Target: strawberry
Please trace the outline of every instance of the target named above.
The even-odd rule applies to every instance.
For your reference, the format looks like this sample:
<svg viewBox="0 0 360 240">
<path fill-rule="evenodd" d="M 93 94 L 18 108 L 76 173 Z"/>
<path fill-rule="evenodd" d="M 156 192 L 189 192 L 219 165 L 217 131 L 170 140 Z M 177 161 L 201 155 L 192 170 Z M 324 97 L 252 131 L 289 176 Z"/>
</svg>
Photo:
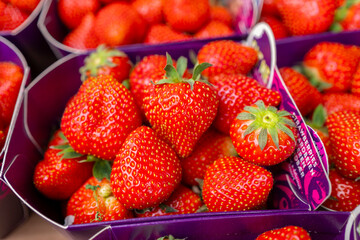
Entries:
<svg viewBox="0 0 360 240">
<path fill-rule="evenodd" d="M 129 90 L 110 75 L 101 75 L 97 77 L 90 77 L 83 83 L 78 92 L 68 103 L 63 114 L 61 121 L 61 128 L 74 150 L 83 154 L 90 154 L 105 160 L 113 160 L 128 134 L 142 124 L 140 112 Z"/>
<path fill-rule="evenodd" d="M 267 231 L 259 235 L 255 240 L 268 240 L 272 239 L 281 240 L 311 240 L 310 234 L 303 228 L 298 226 L 290 225 L 284 227 Z"/>
<path fill-rule="evenodd" d="M 153 130 L 146 126 L 141 126 L 133 131 L 127 138 L 119 152 L 115 158 L 111 174 L 111 184 L 113 192 L 117 199 L 128 209 L 142 209 L 151 207 L 155 207 L 167 199 L 176 188 L 181 180 L 181 168 L 180 161 L 173 150 L 163 141 L 159 139 Z"/>
<path fill-rule="evenodd" d="M 169 215 L 185 214 L 194 213 L 203 205 L 200 197 L 190 189 L 180 184 L 166 201 L 160 204 L 159 206 L 145 210 L 136 214 L 137 217 L 149 217 Z"/>
<path fill-rule="evenodd" d="M 284 0 L 277 0 L 277 8 L 283 21 L 289 32 L 293 35 L 303 35 L 314 34 L 323 32 L 327 31 L 332 24 L 336 8 L 335 2 L 332 0 L 294 0 L 290 1 Z"/>
<path fill-rule="evenodd" d="M 206 171 L 202 192 L 203 200 L 210 212 L 251 210 L 256 209 L 263 205 L 266 202 L 273 185 L 273 178 L 271 173 L 263 167 L 252 164 L 238 157 L 225 157 L 216 160 Z"/>
<path fill-rule="evenodd" d="M 67 217 L 74 216 L 74 220 L 73 224 L 79 224 L 97 222 L 118 220 L 132 218 L 133 216 L 132 212 L 124 208 L 124 207 L 114 196 L 111 190 L 111 186 L 109 180 L 105 178 L 100 181 L 95 178 L 96 177 L 91 177 L 72 195 L 67 204 L 66 211 Z"/>
<path fill-rule="evenodd" d="M 349 212 L 355 209 L 360 203 L 360 182 L 355 180 L 346 178 L 339 174 L 335 168 L 329 170 L 329 177 L 331 184 L 331 195 L 323 204 L 323 206 L 336 211 L 347 211 Z"/>
<path fill-rule="evenodd" d="M 48 145 L 43 160 L 37 163 L 34 171 L 33 180 L 35 186 L 42 194 L 51 199 L 60 200 L 64 200 L 69 198 L 92 174 L 93 163 L 87 162 L 81 162 L 87 159 L 86 157 L 76 153 L 68 144 L 68 142 L 60 130 L 57 130 Z"/>
<path fill-rule="evenodd" d="M 80 23 L 81 22 L 83 17 L 89 13 L 91 13 L 95 14 L 100 8 L 100 4 L 98 0 L 84 0 L 80 1 L 74 0 L 59 0 L 57 3 L 57 8 L 58 14 L 61 20 L 65 25 L 67 28 L 72 29 L 76 28 Z"/>
<path fill-rule="evenodd" d="M 327 115 L 329 115 L 333 113 L 338 111 L 349 110 L 356 110 L 360 109 L 360 97 L 350 93 L 327 93 L 323 94 L 323 103 L 322 103 L 325 109 Z"/>
<path fill-rule="evenodd" d="M 210 21 L 205 25 L 197 32 L 194 35 L 195 38 L 213 38 L 217 37 L 228 36 L 234 34 L 234 30 L 229 27 L 229 26 L 222 22 L 213 20 L 214 21 Z"/>
<path fill-rule="evenodd" d="M 216 75 L 222 73 L 231 74 L 235 73 L 246 74 L 253 68 L 258 60 L 258 56 L 256 50 L 252 48 L 231 40 L 218 40 L 205 44 L 199 51 L 197 57 L 199 63 L 207 62 L 213 65 L 212 66 L 204 70 L 202 74 L 208 77 Z"/>
<path fill-rule="evenodd" d="M 9 2 L 13 5 L 22 10 L 23 11 L 28 12 L 30 14 L 37 6 L 40 1 L 41 0 L 10 0 Z"/>
<path fill-rule="evenodd" d="M 219 5 L 211 5 L 210 8 L 210 20 L 214 21 L 218 21 L 222 22 L 231 28 L 233 25 L 233 18 L 230 12 L 226 7 Z"/>
<path fill-rule="evenodd" d="M 18 95 L 23 78 L 23 69 L 15 63 L 6 61 L 1 61 L 0 64 L 0 129 L 7 127 L 10 123 L 18 96 Z"/>
<path fill-rule="evenodd" d="M 344 111 L 338 111 L 333 113 L 327 117 L 326 123 L 329 132 L 330 144 L 332 148 L 334 159 L 335 164 L 337 169 L 340 173 L 346 177 L 353 179 L 360 177 L 360 164 L 359 157 L 360 135 L 360 110 L 354 111 L 346 110 Z"/>
<path fill-rule="evenodd" d="M 163 11 L 163 4 L 164 0 L 151 0 L 153 1 L 145 0 L 133 0 L 132 5 L 136 10 L 147 22 L 147 23 L 151 25 L 163 23 L 164 22 Z"/>
<path fill-rule="evenodd" d="M 176 31 L 193 33 L 199 30 L 210 18 L 210 5 L 208 0 L 200 0 L 196 1 L 188 0 L 166 0 L 163 4 L 163 10 L 165 19 L 167 24 Z"/>
<path fill-rule="evenodd" d="M 254 106 L 246 106 L 242 112 L 234 119 L 230 129 L 230 135 L 235 148 L 238 154 L 243 158 L 248 161 L 259 165 L 268 166 L 277 164 L 287 159 L 294 152 L 296 145 L 295 137 L 297 133 L 296 125 L 287 111 L 281 111 L 272 106 L 266 107 L 261 100 L 256 102 Z"/>
<path fill-rule="evenodd" d="M 236 152 L 229 136 L 218 132 L 212 129 L 210 129 L 204 133 L 199 140 L 192 153 L 188 157 L 180 159 L 183 171 L 182 182 L 190 186 L 193 185 L 198 185 L 197 179 L 203 179 L 205 175 L 206 170 L 216 159 L 228 156 L 235 156 Z"/>
<path fill-rule="evenodd" d="M 25 12 L 13 5 L 8 3 L 8 4 L 1 1 L 0 2 L 0 31 L 10 31 L 15 29 L 18 27 L 28 18 L 29 14 Z"/>
<path fill-rule="evenodd" d="M 281 98 L 280 94 L 276 91 L 261 86 L 256 80 L 240 74 L 222 74 L 209 78 L 209 80 L 213 85 L 220 100 L 218 112 L 213 124 L 218 130 L 228 135 L 231 124 L 238 114 L 246 105 L 250 105 L 254 103 L 258 100 L 263 100 L 266 105 L 276 106 L 280 104 Z"/>
<path fill-rule="evenodd" d="M 277 1 L 279 0 L 264 0 L 263 3 L 261 11 L 262 16 L 278 16 L 279 14 L 278 6 L 277 5 Z"/>
<path fill-rule="evenodd" d="M 355 73 L 359 59 L 359 55 L 355 53 L 344 44 L 331 42 L 320 42 L 311 48 L 304 57 L 303 62 L 305 73 L 316 87 L 321 90 L 325 90 L 328 92 L 344 92 L 350 90 L 352 78 Z"/>
<path fill-rule="evenodd" d="M 353 78 L 351 82 L 351 87 L 350 89 L 351 93 L 357 96 L 360 96 L 360 64 L 358 64 L 357 68 L 353 76 Z"/>
<path fill-rule="evenodd" d="M 359 30 L 360 28 L 360 20 L 359 22 L 360 16 L 360 3 L 356 2 L 350 6 L 346 6 L 346 5 L 337 9 L 335 17 L 335 23 L 337 24 L 338 30 L 345 31 L 355 30 Z"/>
<path fill-rule="evenodd" d="M 156 83 L 154 90 L 144 99 L 144 108 L 146 117 L 156 133 L 170 145 L 180 157 L 186 157 L 192 152 L 195 145 L 201 136 L 210 126 L 216 115 L 219 101 L 213 88 L 200 79 L 201 71 L 210 65 L 205 63 L 195 66 L 192 78 L 188 79 L 182 77 L 187 68 L 187 59 L 183 57 L 179 58 L 177 62 L 177 70 L 173 65 L 171 57 L 167 54 L 166 77 Z"/>
<path fill-rule="evenodd" d="M 322 96 L 320 92 L 313 86 L 305 76 L 300 73 L 289 67 L 284 67 L 279 69 L 281 76 L 285 83 L 287 88 L 289 91 L 299 110 L 303 116 L 305 116 L 312 112 L 322 101 Z"/>
<path fill-rule="evenodd" d="M 264 22 L 268 24 L 272 30 L 275 38 L 276 40 L 288 37 L 289 35 L 288 31 L 284 24 L 277 18 L 273 16 L 267 15 L 266 16 L 262 16 L 259 21 L 262 22 Z"/>
<path fill-rule="evenodd" d="M 95 22 L 95 18 L 94 14 L 90 12 L 82 18 L 80 24 L 67 34 L 64 39 L 62 43 L 67 46 L 77 49 L 85 50 L 89 49 L 93 49 L 97 47 L 99 44 L 99 39 L 95 36 L 94 27 Z"/>
<path fill-rule="evenodd" d="M 164 24 L 155 24 L 150 27 L 147 33 L 145 38 L 144 43 L 153 44 L 164 43 L 181 41 L 188 40 L 192 38 L 190 35 L 180 32 L 176 31 L 168 26 Z"/>
<path fill-rule="evenodd" d="M 132 67 L 132 64 L 128 56 L 122 51 L 112 48 L 108 48 L 101 44 L 94 53 L 93 51 L 89 56 L 85 58 L 84 62 L 84 66 L 80 68 L 81 77 L 83 81 L 89 76 L 95 77 L 99 75 L 112 75 L 118 82 L 122 83 L 124 80 L 129 78 L 130 71 Z"/>
</svg>

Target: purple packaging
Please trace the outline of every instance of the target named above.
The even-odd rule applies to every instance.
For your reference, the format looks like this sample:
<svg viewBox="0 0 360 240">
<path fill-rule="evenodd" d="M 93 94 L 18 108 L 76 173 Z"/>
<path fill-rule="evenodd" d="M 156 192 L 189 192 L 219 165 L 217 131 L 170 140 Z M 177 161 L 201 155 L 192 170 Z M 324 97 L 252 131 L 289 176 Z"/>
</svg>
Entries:
<svg viewBox="0 0 360 240">
<path fill-rule="evenodd" d="M 28 218 L 29 214 L 28 209 L 16 196 L 10 189 L 6 184 L 2 177 L 4 170 L 3 159 L 7 149 L 9 140 L 12 133 L 13 127 L 22 97 L 25 86 L 29 81 L 29 68 L 25 59 L 21 52 L 10 42 L 6 39 L 0 36 L 0 61 L 10 61 L 20 66 L 23 70 L 24 74 L 21 86 L 19 92 L 17 101 L 9 128 L 4 147 L 0 151 L 0 227 L 0 238 L 5 236 L 26 219 Z"/>
<path fill-rule="evenodd" d="M 51 132 L 58 128 L 66 103 L 77 91 L 81 84 L 79 69 L 82 65 L 87 54 L 69 54 L 54 63 L 29 84 L 25 91 L 4 162 L 6 171 L 4 175 L 5 180 L 20 199 L 30 208 L 66 234 L 77 239 L 86 239 L 93 235 L 107 226 L 140 226 L 160 221 L 167 223 L 184 219 L 192 220 L 188 223 L 184 223 L 184 227 L 188 224 L 201 223 L 204 219 L 219 218 L 238 215 L 245 217 L 258 216 L 271 211 L 276 219 L 290 211 L 306 211 L 315 209 L 328 197 L 330 189 L 329 182 L 326 175 L 326 171 L 321 164 L 322 160 L 315 148 L 307 129 L 298 113 L 296 108 L 283 83 L 276 71 L 275 42 L 271 31 L 266 24 L 258 24 L 250 34 L 245 44 L 251 45 L 259 49 L 260 60 L 253 73 L 253 77 L 269 87 L 280 90 L 283 98 L 283 103 L 281 107 L 290 110 L 298 122 L 299 136 L 302 131 L 304 136 L 298 141 L 303 145 L 304 150 L 298 150 L 294 156 L 298 156 L 298 162 L 306 165 L 310 160 L 319 164 L 312 170 L 319 174 L 313 183 L 310 170 L 304 170 L 305 176 L 296 178 L 300 173 L 281 173 L 280 178 L 275 185 L 272 199 L 277 210 L 218 213 L 200 213 L 158 217 L 138 218 L 108 222 L 73 225 L 64 224 L 64 217 L 61 211 L 61 203 L 47 199 L 36 190 L 32 182 L 33 171 L 38 161 L 42 159 L 44 151 L 50 138 Z M 184 44 L 173 44 L 170 49 L 167 45 L 154 46 L 150 48 L 131 48 L 123 49 L 133 62 L 151 54 L 163 54 L 167 52 L 175 59 L 181 56 L 189 57 L 193 51 L 197 52 L 206 42 L 195 41 Z M 292 157 L 287 164 L 297 164 Z M 306 153 L 309 157 L 300 157 L 305 155 Z M 320 193 L 315 196 L 313 192 Z M 316 183 L 321 183 L 319 187 Z"/>
<path fill-rule="evenodd" d="M 44 3 L 47 1 L 45 0 L 41 0 L 36 7 L 29 16 L 20 26 L 15 29 L 11 31 L 0 31 L 0 36 L 4 37 L 13 43 L 20 50 L 27 60 L 29 65 L 32 70 L 32 75 L 35 76 L 39 74 L 43 70 L 56 60 L 56 59 L 37 26 L 38 19 Z"/>
</svg>

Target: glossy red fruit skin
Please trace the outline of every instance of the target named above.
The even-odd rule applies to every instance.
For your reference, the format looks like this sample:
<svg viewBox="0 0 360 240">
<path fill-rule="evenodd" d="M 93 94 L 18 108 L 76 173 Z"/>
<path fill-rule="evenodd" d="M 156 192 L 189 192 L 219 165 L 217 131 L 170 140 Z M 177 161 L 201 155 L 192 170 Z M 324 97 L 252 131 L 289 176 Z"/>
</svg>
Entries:
<svg viewBox="0 0 360 240">
<path fill-rule="evenodd" d="M 360 20 L 359 22 L 360 16 L 360 3 L 356 3 L 350 7 L 347 12 L 346 16 L 340 23 L 344 31 L 345 30 L 349 31 L 352 30 L 359 30 L 360 28 Z"/>
<path fill-rule="evenodd" d="M 163 8 L 164 0 L 150 0 L 152 1 L 146 0 L 134 0 L 131 4 L 143 18 L 145 20 L 146 20 L 149 25 L 164 23 Z"/>
<path fill-rule="evenodd" d="M 329 115 L 333 113 L 338 111 L 351 110 L 356 110 L 360 109 L 360 96 L 354 95 L 356 94 L 346 93 L 327 93 L 323 94 L 323 99 L 322 103 L 326 111 L 327 115 Z"/>
<path fill-rule="evenodd" d="M 250 163 L 238 157 L 225 157 L 216 160 L 207 170 L 205 176 L 202 194 L 204 203 L 205 203 L 210 212 L 231 211 L 240 211 L 256 209 L 263 205 L 266 201 L 273 185 L 273 179 L 271 173 L 264 168 Z"/>
<path fill-rule="evenodd" d="M 360 64 L 359 64 L 354 75 L 353 74 L 353 78 L 351 82 L 351 87 L 350 92 L 355 95 L 358 96 L 360 96 Z"/>
<path fill-rule="evenodd" d="M 258 56 L 256 50 L 252 48 L 231 40 L 217 40 L 209 43 L 203 46 L 199 51 L 197 57 L 199 63 L 207 62 L 213 65 L 202 72 L 202 75 L 209 77 L 224 73 L 225 74 L 232 74 L 236 73 L 241 74 L 248 74 L 255 65 L 258 59 Z"/>
<path fill-rule="evenodd" d="M 10 0 L 10 3 L 15 6 L 22 10 L 23 11 L 28 12 L 30 15 L 35 8 L 36 8 L 40 1 L 41 0 Z"/>
<path fill-rule="evenodd" d="M 149 27 L 149 29 L 145 37 L 144 43 L 150 44 L 154 44 L 165 43 L 182 41 L 189 40 L 193 37 L 192 36 L 188 34 L 186 34 L 182 32 L 177 31 L 171 28 L 167 25 L 161 23 L 159 24 L 155 24 Z"/>
<path fill-rule="evenodd" d="M 225 7 L 221 5 L 214 5 L 210 6 L 210 20 L 214 21 L 218 21 L 222 22 L 231 28 L 233 27 L 233 18 L 228 8 Z"/>
<path fill-rule="evenodd" d="M 267 231 L 258 236 L 255 240 L 267 240 L 271 239 L 282 240 L 289 240 L 293 239 L 302 240 L 311 240 L 310 234 L 303 228 L 298 226 L 290 225 L 284 227 Z"/>
<path fill-rule="evenodd" d="M 234 34 L 234 30 L 230 27 L 224 23 L 220 21 L 215 20 L 211 20 L 213 21 L 210 21 L 205 25 L 197 32 L 194 35 L 195 38 L 212 38 L 226 36 L 230 36 L 230 35 Z"/>
<path fill-rule="evenodd" d="M 109 160 L 114 160 L 116 155 L 121 147 L 123 142 L 131 131 L 135 129 L 142 124 L 141 114 L 129 90 L 127 89 L 113 77 L 110 75 L 101 75 L 95 78 L 90 77 L 83 83 L 78 92 L 68 103 L 61 120 L 61 128 L 74 150 L 83 154 L 90 154 L 102 159 Z"/>
<path fill-rule="evenodd" d="M 150 127 L 142 126 L 133 131 L 128 137 L 119 151 L 113 165 L 111 175 L 111 182 L 112 190 L 117 199 L 128 209 L 144 209 L 150 207 L 155 207 L 167 199 L 176 188 L 181 180 L 181 168 L 180 161 L 174 151 L 165 142 L 158 138 L 154 131 Z"/>
<path fill-rule="evenodd" d="M 329 176 L 329 180 L 330 178 L 332 192 L 331 193 L 331 197 L 326 200 L 323 204 L 323 206 L 336 211 L 351 211 L 355 209 L 360 203 L 360 182 L 355 180 L 346 178 L 339 174 L 336 169 L 330 169 Z"/>
<path fill-rule="evenodd" d="M 260 21 L 268 24 L 272 30 L 275 38 L 276 40 L 284 38 L 291 36 L 290 35 L 287 29 L 283 23 L 282 24 L 281 20 L 273 16 L 269 15 L 266 15 L 261 17 Z"/>
<path fill-rule="evenodd" d="M 26 12 L 11 4 L 0 1 L 0 31 L 11 31 L 15 29 L 21 25 L 28 17 L 29 13 Z"/>
</svg>

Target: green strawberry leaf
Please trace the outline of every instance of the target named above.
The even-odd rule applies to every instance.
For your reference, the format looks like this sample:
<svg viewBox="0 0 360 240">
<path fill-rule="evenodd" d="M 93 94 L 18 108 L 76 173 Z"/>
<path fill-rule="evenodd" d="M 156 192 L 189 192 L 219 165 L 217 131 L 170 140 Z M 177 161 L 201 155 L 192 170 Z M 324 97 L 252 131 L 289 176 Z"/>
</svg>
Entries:
<svg viewBox="0 0 360 240">
<path fill-rule="evenodd" d="M 62 158 L 65 159 L 70 159 L 77 158 L 83 156 L 83 155 L 74 151 L 70 152 L 66 152 L 64 153 Z"/>
<path fill-rule="evenodd" d="M 130 84 L 129 79 L 126 79 L 122 81 L 122 85 L 126 86 L 125 87 L 125 88 L 130 89 Z"/>
<path fill-rule="evenodd" d="M 179 76 L 182 77 L 184 74 L 187 68 L 187 62 L 188 62 L 187 58 L 186 58 L 182 56 L 177 60 L 177 71 Z"/>
<path fill-rule="evenodd" d="M 256 119 L 255 115 L 252 114 L 247 112 L 241 112 L 241 113 L 237 115 L 237 119 L 242 120 L 254 120 Z"/>
<path fill-rule="evenodd" d="M 269 127 L 269 132 L 272 139 L 276 147 L 279 149 L 279 141 L 277 129 L 274 127 L 270 128 Z"/>
<path fill-rule="evenodd" d="M 196 65 L 193 71 L 193 74 L 192 79 L 196 80 L 195 81 L 199 79 L 201 75 L 201 72 L 205 70 L 207 68 L 211 66 L 212 66 L 212 64 L 205 62 L 197 65 Z"/>
<path fill-rule="evenodd" d="M 166 76 L 171 80 L 179 80 L 180 78 L 180 77 L 177 71 L 173 65 L 166 65 L 164 69 L 166 72 Z"/>
<path fill-rule="evenodd" d="M 111 165 L 109 161 L 105 160 L 100 160 L 96 161 L 93 167 L 93 176 L 100 181 L 105 178 L 109 180 L 110 180 L 111 170 Z"/>
<path fill-rule="evenodd" d="M 322 128 L 324 126 L 327 116 L 326 110 L 325 109 L 322 104 L 319 104 L 315 109 L 312 116 L 312 123 L 311 121 L 310 125 L 317 129 Z"/>
<path fill-rule="evenodd" d="M 54 145 L 50 146 L 51 149 L 62 150 L 69 148 L 70 145 L 69 144 L 66 144 L 62 145 Z"/>
<path fill-rule="evenodd" d="M 250 124 L 249 125 L 245 131 L 244 131 L 243 136 L 245 139 L 245 135 L 246 136 L 254 131 L 259 128 L 259 127 L 257 123 L 257 122 L 254 121 Z"/>
<path fill-rule="evenodd" d="M 266 128 L 262 128 L 260 131 L 258 139 L 260 149 L 263 150 L 265 147 L 267 143 L 268 135 L 267 130 Z"/>
<path fill-rule="evenodd" d="M 179 212 L 178 211 L 178 210 L 168 205 L 161 203 L 159 206 L 161 209 L 167 213 Z"/>
<path fill-rule="evenodd" d="M 61 130 L 58 134 L 60 138 L 66 142 L 68 142 L 68 139 L 67 139 L 62 131 Z"/>
<path fill-rule="evenodd" d="M 280 123 L 281 124 L 277 124 L 277 126 L 280 130 L 284 132 L 295 142 L 295 138 L 292 131 L 287 127 L 284 125 Z"/>
</svg>

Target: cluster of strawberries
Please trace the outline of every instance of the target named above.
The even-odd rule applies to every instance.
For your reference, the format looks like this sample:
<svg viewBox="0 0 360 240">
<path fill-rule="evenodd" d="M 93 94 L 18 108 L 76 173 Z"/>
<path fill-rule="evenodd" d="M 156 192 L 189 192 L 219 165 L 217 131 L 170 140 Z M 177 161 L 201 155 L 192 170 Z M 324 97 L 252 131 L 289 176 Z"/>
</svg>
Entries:
<svg viewBox="0 0 360 240">
<path fill-rule="evenodd" d="M 18 96 L 19 91 L 23 78 L 23 69 L 15 63 L 6 61 L 0 61 L 0 150 L 3 148 L 14 109 Z"/>
<path fill-rule="evenodd" d="M 211 5 L 208 0 L 195 1 L 187 0 L 171 0 L 167 1 L 159 0 L 150 1 L 146 0 L 121 1 L 101 0 L 89 0 L 85 1 L 67 0 L 60 0 L 58 3 L 58 13 L 61 20 L 70 31 L 63 40 L 63 44 L 78 49 L 92 49 L 101 44 L 105 44 L 109 46 L 115 46 L 139 43 L 158 43 L 187 40 L 194 38 L 205 38 L 227 36 L 234 33 L 233 26 L 233 19 L 228 9 L 220 5 Z"/>
<path fill-rule="evenodd" d="M 9 31 L 13 30 L 22 24 L 29 16 L 32 12 L 37 6 L 39 4 L 40 0 L 1 0 L 0 3 L 0 31 Z"/>
<path fill-rule="evenodd" d="M 79 223 L 114 220 L 135 217 L 190 213 L 198 211 L 227 211 L 259 209 L 265 207 L 274 182 L 272 173 L 263 166 L 272 166 L 285 160 L 295 151 L 297 130 L 289 113 L 276 108 L 282 99 L 278 92 L 264 87 L 255 80 L 247 76 L 258 61 L 257 51 L 240 43 L 228 40 L 222 40 L 205 44 L 198 53 L 197 62 L 192 70 L 188 67 L 187 58 L 181 57 L 175 61 L 168 55 L 149 55 L 140 60 L 133 68 L 126 54 L 115 49 L 100 47 L 86 58 L 84 66 L 80 70 L 84 81 L 76 94 L 68 101 L 62 117 L 60 129 L 56 132 L 47 149 L 43 160 L 37 164 L 34 174 L 34 184 L 41 193 L 50 198 L 67 201 L 67 216 L 70 222 Z M 189 187 L 196 185 L 202 190 L 201 196 Z"/>
<path fill-rule="evenodd" d="M 315 129 L 325 145 L 331 168 L 329 176 L 332 184 L 332 191 L 331 196 L 324 204 L 324 206 L 334 210 L 345 211 L 350 211 L 360 204 L 360 183 L 358 180 L 360 176 L 360 69 L 359 61 L 360 59 L 360 48 L 357 46 L 348 45 L 332 42 L 320 42 L 312 47 L 305 55 L 301 66 L 297 66 L 298 72 L 291 68 L 285 67 L 279 70 L 292 96 L 303 116 L 306 116 L 309 120 L 309 125 Z"/>
<path fill-rule="evenodd" d="M 360 15 L 360 3 L 356 1 L 334 0 L 298 0 L 294 1 L 280 0 L 265 0 L 263 5 L 261 21 L 263 21 L 269 24 L 273 31 L 276 39 L 287 37 L 320 33 L 327 31 L 336 31 L 360 30 L 360 21 L 358 20 Z"/>
</svg>

